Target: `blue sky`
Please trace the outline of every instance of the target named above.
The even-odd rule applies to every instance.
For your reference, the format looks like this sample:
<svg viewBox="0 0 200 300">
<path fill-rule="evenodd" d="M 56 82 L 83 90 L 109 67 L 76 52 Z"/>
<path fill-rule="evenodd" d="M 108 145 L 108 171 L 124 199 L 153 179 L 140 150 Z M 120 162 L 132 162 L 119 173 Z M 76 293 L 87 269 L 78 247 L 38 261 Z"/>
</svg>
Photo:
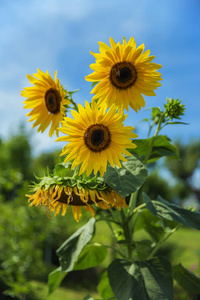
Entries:
<svg viewBox="0 0 200 300">
<path fill-rule="evenodd" d="M 169 127 L 162 131 L 173 140 L 180 138 L 184 142 L 200 137 L 199 121 L 200 107 L 199 93 L 200 89 L 200 36 L 199 32 L 200 24 L 200 0 L 194 0 L 140 0 L 114 0 L 101 0 L 97 1 L 91 0 L 36 0 L 32 1 L 18 0 L 1 0 L 0 5 L 0 122 L 0 137 L 5 138 L 16 131 L 17 126 L 23 121 L 30 130 L 32 123 L 28 123 L 25 114 L 29 111 L 23 109 L 23 97 L 19 95 L 23 87 L 31 86 L 25 75 L 35 73 L 38 68 L 44 71 L 48 70 L 52 76 L 55 70 L 58 70 L 58 76 L 62 84 L 69 90 L 81 89 L 74 97 L 75 101 L 83 104 L 84 100 L 91 101 L 90 84 L 83 78 L 91 72 L 89 65 L 95 61 L 89 51 L 98 52 L 98 41 L 102 41 L 108 44 L 110 35 L 116 41 L 122 41 L 123 35 L 128 39 L 133 35 L 138 46 L 144 42 L 146 49 L 150 49 L 152 55 L 156 56 L 154 62 L 164 65 L 161 71 L 164 80 L 161 87 L 156 90 L 157 97 L 145 97 L 147 107 L 158 106 L 163 107 L 167 97 L 178 98 L 186 105 L 186 113 L 182 120 L 190 125 L 180 125 Z M 62 148 L 63 144 L 54 142 L 55 138 L 50 138 L 47 132 L 40 134 L 35 127 L 32 138 L 33 148 L 36 154 L 42 151 L 48 151 L 58 148 Z M 149 116 L 150 112 L 142 110 L 137 114 L 131 110 L 128 115 L 127 123 L 137 128 L 140 139 L 145 137 L 148 129 L 146 124 L 138 122 Z"/>
</svg>

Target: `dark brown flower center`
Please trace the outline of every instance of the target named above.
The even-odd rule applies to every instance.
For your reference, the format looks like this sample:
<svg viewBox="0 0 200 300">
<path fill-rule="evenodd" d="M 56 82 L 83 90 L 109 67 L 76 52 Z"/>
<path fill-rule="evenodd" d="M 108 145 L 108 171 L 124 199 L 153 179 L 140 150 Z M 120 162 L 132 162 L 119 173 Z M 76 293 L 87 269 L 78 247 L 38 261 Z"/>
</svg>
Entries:
<svg viewBox="0 0 200 300">
<path fill-rule="evenodd" d="M 58 90 L 53 88 L 50 88 L 45 94 L 45 103 L 48 110 L 50 112 L 53 114 L 56 114 L 60 112 L 60 106 L 61 98 L 60 94 Z"/>
<path fill-rule="evenodd" d="M 85 131 L 84 138 L 85 145 L 92 151 L 96 152 L 100 152 L 108 148 L 111 141 L 111 137 L 110 132 L 108 128 L 102 124 L 93 124 Z"/>
<path fill-rule="evenodd" d="M 120 89 L 125 89 L 133 85 L 135 82 L 137 78 L 137 73 L 135 67 L 129 62 L 118 62 L 120 63 L 116 63 L 111 69 L 110 76 L 110 80 L 112 84 L 116 87 Z"/>
</svg>

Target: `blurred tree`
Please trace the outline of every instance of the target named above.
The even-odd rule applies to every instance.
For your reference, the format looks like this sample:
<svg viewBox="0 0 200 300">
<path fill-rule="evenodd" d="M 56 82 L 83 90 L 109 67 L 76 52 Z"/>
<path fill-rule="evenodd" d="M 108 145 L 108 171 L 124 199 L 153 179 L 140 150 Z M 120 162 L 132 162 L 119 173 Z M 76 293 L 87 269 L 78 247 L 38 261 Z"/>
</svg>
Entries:
<svg viewBox="0 0 200 300">
<path fill-rule="evenodd" d="M 85 223 L 88 218 L 87 212 L 85 212 L 82 219 L 79 224 L 74 221 L 70 206 L 65 217 L 60 215 L 55 218 L 51 215 L 47 218 L 47 211 L 43 208 L 29 207 L 25 196 L 28 192 L 28 186 L 31 181 L 35 179 L 33 173 L 39 176 L 47 173 L 47 167 L 51 173 L 56 163 L 61 160 L 60 151 L 57 150 L 53 152 L 40 154 L 38 157 L 33 158 L 30 140 L 31 137 L 22 124 L 16 133 L 6 140 L 0 139 L 0 208 L 1 212 L 0 225 L 0 293 L 3 292 L 6 296 L 0 296 L 0 299 L 17 299 L 36 299 L 36 298 L 28 282 L 33 279 L 46 281 L 49 272 L 53 269 L 52 264 L 58 263 L 58 258 L 56 255 L 56 250 L 73 231 Z"/>
<path fill-rule="evenodd" d="M 47 173 L 47 171 L 51 174 L 56 164 L 62 161 L 62 159 L 60 156 L 61 151 L 57 150 L 55 150 L 55 151 L 47 153 L 43 153 L 41 154 L 37 157 L 32 159 L 31 166 L 32 173 L 35 173 L 37 177 L 38 176 L 42 176 Z"/>
<path fill-rule="evenodd" d="M 173 192 L 171 187 L 167 181 L 163 178 L 162 178 L 157 170 L 156 164 L 154 164 L 154 167 L 149 171 L 151 172 L 148 177 L 141 189 L 139 193 L 139 201 L 142 202 L 142 192 L 144 192 L 149 195 L 150 198 L 155 200 L 157 197 L 159 195 L 165 199 L 169 201 L 172 201 L 173 197 Z"/>
<path fill-rule="evenodd" d="M 30 139 L 30 135 L 26 131 L 23 125 L 20 125 L 19 130 L 18 128 L 18 133 L 12 135 L 8 140 L 4 141 L 1 138 L 0 147 L 0 200 L 13 200 L 16 195 L 18 190 L 23 184 L 24 180 L 31 180 L 33 177 L 30 167 L 32 151 L 31 150 Z"/>
<path fill-rule="evenodd" d="M 176 143 L 177 149 L 178 147 L 180 159 L 179 160 L 166 158 L 164 165 L 168 168 L 172 175 L 177 179 L 177 183 L 174 188 L 174 190 L 180 199 L 184 199 L 194 192 L 200 202 L 200 182 L 196 186 L 193 180 L 194 173 L 198 170 L 200 171 L 200 141 L 194 141 L 184 145 L 179 142 Z"/>
<path fill-rule="evenodd" d="M 26 178 L 30 177 L 30 165 L 32 152 L 31 150 L 30 139 L 30 135 L 25 129 L 24 125 L 22 124 L 21 124 L 18 131 L 20 131 L 16 134 L 14 134 L 6 141 L 5 142 L 1 141 L 0 146 L 0 168 L 6 170 L 10 169 L 9 170 L 13 169 L 23 174 L 23 177 Z"/>
</svg>

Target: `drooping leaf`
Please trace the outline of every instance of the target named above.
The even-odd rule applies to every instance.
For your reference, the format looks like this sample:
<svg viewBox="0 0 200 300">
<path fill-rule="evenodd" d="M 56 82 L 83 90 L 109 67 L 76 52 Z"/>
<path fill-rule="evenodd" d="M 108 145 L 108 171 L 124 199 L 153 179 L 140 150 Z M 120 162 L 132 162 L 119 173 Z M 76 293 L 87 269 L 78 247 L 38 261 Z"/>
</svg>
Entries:
<svg viewBox="0 0 200 300">
<path fill-rule="evenodd" d="M 107 254 L 107 248 L 104 247 L 98 244 L 94 244 L 92 245 L 86 245 L 79 256 L 78 259 L 75 264 L 73 270 L 81 270 L 91 268 L 96 266 L 100 264 L 105 258 Z"/>
<path fill-rule="evenodd" d="M 135 154 L 143 159 L 147 154 L 149 148 L 150 148 L 152 144 L 153 142 L 152 152 L 148 160 L 148 162 L 153 162 L 157 160 L 162 157 L 175 155 L 174 156 L 178 157 L 178 151 L 176 147 L 172 144 L 171 145 L 170 140 L 167 136 L 163 135 L 159 135 L 159 136 L 146 139 L 138 139 L 134 140 L 134 144 L 138 145 L 137 146 L 137 147 L 133 149 L 128 149 L 131 153 Z"/>
<path fill-rule="evenodd" d="M 49 288 L 48 293 L 50 294 L 54 292 L 60 285 L 62 281 L 67 274 L 66 272 L 62 272 L 62 271 L 61 267 L 58 267 L 58 268 L 49 274 L 48 279 L 48 290 Z"/>
<path fill-rule="evenodd" d="M 146 167 L 139 159 L 134 156 L 125 156 L 128 161 L 124 162 L 122 162 L 122 168 L 120 168 L 116 166 L 114 168 L 109 165 L 108 165 L 106 173 L 105 172 L 103 178 L 107 185 L 109 186 L 123 197 L 126 197 L 140 188 L 144 182 L 147 176 L 147 171 Z"/>
<path fill-rule="evenodd" d="M 180 264 L 179 264 L 173 267 L 174 279 L 175 277 L 175 279 L 181 287 L 182 287 L 188 292 L 193 295 L 200 295 L 200 277 L 198 277 L 193 273 L 185 268 Z"/>
<path fill-rule="evenodd" d="M 187 209 L 182 208 L 174 204 L 170 203 L 166 201 L 162 198 L 158 196 L 158 200 L 151 200 L 146 193 L 143 193 L 143 198 L 145 202 L 147 207 L 150 211 L 153 214 L 158 217 L 163 219 L 170 220 L 180 223 L 188 227 L 191 227 L 200 230 L 200 214 L 199 212 L 191 211 Z"/>
<path fill-rule="evenodd" d="M 91 218 L 87 223 L 78 230 L 69 238 L 65 241 L 57 251 L 57 252 L 62 270 L 63 271 L 68 272 L 72 270 L 73 270 L 75 262 L 77 261 L 80 254 L 85 246 L 90 240 L 94 233 L 95 218 Z"/>
<path fill-rule="evenodd" d="M 160 258 L 156 257 L 150 260 L 138 262 L 132 262 L 127 260 L 121 259 L 117 259 L 112 262 L 108 268 L 108 275 L 111 287 L 117 300 L 133 300 L 137 299 L 144 300 L 173 300 L 173 284 L 171 264 L 164 258 Z"/>
<path fill-rule="evenodd" d="M 101 275 L 101 277 L 99 283 L 97 287 L 98 292 L 100 295 L 102 299 L 108 299 L 112 297 L 113 297 L 112 300 L 113 298 L 114 300 L 114 295 L 110 285 L 108 277 L 107 270 L 105 270 Z"/>
</svg>

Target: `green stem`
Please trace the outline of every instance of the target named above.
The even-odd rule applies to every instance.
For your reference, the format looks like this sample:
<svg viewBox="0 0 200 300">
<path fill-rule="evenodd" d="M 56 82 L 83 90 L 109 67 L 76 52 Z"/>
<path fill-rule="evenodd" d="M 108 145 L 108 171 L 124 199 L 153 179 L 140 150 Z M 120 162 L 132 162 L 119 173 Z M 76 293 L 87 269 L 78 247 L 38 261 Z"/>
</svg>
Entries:
<svg viewBox="0 0 200 300">
<path fill-rule="evenodd" d="M 151 259 L 157 251 L 168 238 L 181 227 L 181 224 L 180 224 L 174 228 L 171 232 L 160 241 L 158 243 L 154 248 L 148 257 L 148 259 Z"/>
<path fill-rule="evenodd" d="M 135 191 L 135 192 L 131 194 L 129 205 L 129 213 L 133 213 L 132 212 L 135 208 L 137 204 L 137 199 L 138 191 Z"/>
<path fill-rule="evenodd" d="M 132 256 L 132 245 L 131 247 L 132 241 L 132 235 L 130 231 L 129 222 L 128 217 L 127 219 L 123 209 L 121 209 L 120 213 L 122 221 L 122 225 L 124 233 L 125 239 L 127 243 L 127 255 L 130 260 Z"/>
<path fill-rule="evenodd" d="M 125 255 L 116 248 L 114 246 L 98 243 L 96 243 L 94 244 L 99 245 L 103 247 L 109 248 L 113 250 L 118 253 L 118 254 L 124 258 L 127 258 Z"/>
<path fill-rule="evenodd" d="M 131 215 L 129 215 L 129 221 L 133 216 L 133 215 L 139 211 L 140 210 L 146 208 L 146 204 L 144 203 L 140 205 L 134 209 Z"/>
<path fill-rule="evenodd" d="M 95 221 L 97 222 L 101 221 L 112 222 L 120 226 L 121 226 L 121 223 L 112 219 L 106 218 L 107 217 L 103 218 L 105 217 L 101 217 Z"/>
<path fill-rule="evenodd" d="M 78 113 L 78 106 L 77 105 L 72 98 L 73 97 L 70 97 L 70 101 L 73 105 L 73 108 L 71 109 L 75 109 Z"/>
<path fill-rule="evenodd" d="M 111 223 L 106 220 L 106 222 L 111 231 L 112 234 L 114 239 L 115 239 L 115 242 L 117 242 L 117 240 L 113 229 L 111 225 Z"/>
<path fill-rule="evenodd" d="M 161 128 L 162 121 L 164 116 L 164 115 L 163 113 L 160 117 L 157 127 L 156 131 L 152 139 L 152 141 L 147 153 L 145 158 L 144 160 L 144 164 L 146 164 L 152 152 L 153 147 L 155 140 L 155 139 L 157 136 Z"/>
</svg>

